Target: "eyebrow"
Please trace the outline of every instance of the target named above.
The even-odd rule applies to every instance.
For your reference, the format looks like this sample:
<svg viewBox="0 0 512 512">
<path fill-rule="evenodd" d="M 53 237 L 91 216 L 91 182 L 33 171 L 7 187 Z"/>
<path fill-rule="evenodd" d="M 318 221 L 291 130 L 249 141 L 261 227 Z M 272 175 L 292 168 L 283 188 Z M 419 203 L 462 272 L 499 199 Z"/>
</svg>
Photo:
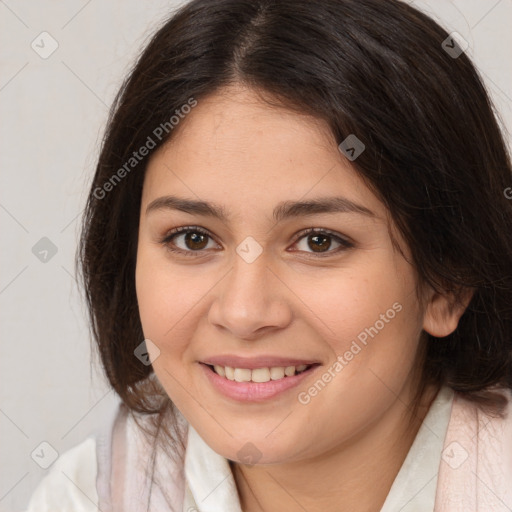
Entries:
<svg viewBox="0 0 512 512">
<path fill-rule="evenodd" d="M 376 214 L 367 208 L 343 197 L 327 197 L 306 201 L 284 201 L 280 203 L 274 208 L 273 217 L 276 222 L 293 217 L 306 216 L 327 213 L 354 213 L 364 215 L 371 217 L 376 217 Z M 153 211 L 164 210 L 176 210 L 191 214 L 212 217 L 220 220 L 224 222 L 228 222 L 230 217 L 226 210 L 221 206 L 207 201 L 186 199 L 170 195 L 160 197 L 152 201 L 146 208 L 146 215 Z"/>
</svg>

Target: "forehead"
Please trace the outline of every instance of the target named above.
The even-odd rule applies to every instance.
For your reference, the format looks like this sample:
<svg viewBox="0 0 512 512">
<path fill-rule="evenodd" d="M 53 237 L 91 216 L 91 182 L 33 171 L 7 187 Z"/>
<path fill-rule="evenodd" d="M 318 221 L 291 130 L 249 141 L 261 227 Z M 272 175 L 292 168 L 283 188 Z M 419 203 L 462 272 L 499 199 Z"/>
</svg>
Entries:
<svg viewBox="0 0 512 512">
<path fill-rule="evenodd" d="M 188 198 L 208 198 L 217 203 L 226 205 L 227 211 L 232 207 L 276 204 L 283 201 L 342 195 L 355 202 L 362 203 L 381 217 L 385 208 L 368 188 L 347 159 L 340 152 L 326 121 L 265 103 L 253 90 L 235 87 L 223 90 L 198 101 L 198 105 L 182 120 L 168 142 L 151 157 L 146 173 L 142 203 L 147 204 L 161 194 L 183 195 Z"/>
</svg>

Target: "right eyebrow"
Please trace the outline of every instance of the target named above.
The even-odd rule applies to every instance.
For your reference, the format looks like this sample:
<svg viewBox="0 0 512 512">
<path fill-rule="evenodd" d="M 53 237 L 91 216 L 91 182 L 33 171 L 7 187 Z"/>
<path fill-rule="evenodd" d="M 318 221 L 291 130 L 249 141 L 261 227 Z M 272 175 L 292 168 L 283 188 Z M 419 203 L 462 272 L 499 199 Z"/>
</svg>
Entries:
<svg viewBox="0 0 512 512">
<path fill-rule="evenodd" d="M 151 202 L 146 209 L 146 215 L 153 211 L 170 209 L 171 210 L 179 210 L 191 214 L 214 217 L 227 223 L 228 217 L 229 217 L 223 207 L 214 204 L 206 201 L 180 198 L 176 196 L 169 195 L 160 197 Z"/>
</svg>

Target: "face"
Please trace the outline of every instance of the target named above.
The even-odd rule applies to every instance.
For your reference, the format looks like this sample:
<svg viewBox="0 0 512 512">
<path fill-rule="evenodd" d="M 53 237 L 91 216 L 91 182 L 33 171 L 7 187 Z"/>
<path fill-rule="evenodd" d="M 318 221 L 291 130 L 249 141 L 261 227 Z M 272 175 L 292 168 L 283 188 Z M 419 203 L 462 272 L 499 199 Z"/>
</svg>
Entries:
<svg viewBox="0 0 512 512">
<path fill-rule="evenodd" d="M 169 396 L 200 435 L 217 452 L 231 460 L 252 458 L 262 464 L 293 461 L 320 456 L 349 441 L 384 415 L 399 397 L 412 393 L 413 366 L 420 334 L 426 322 L 434 323 L 427 306 L 420 306 L 416 293 L 417 273 L 392 244 L 388 211 L 356 174 L 322 121 L 265 105 L 252 90 L 232 87 L 200 101 L 182 122 L 172 140 L 152 155 L 143 186 L 136 273 L 137 298 L 145 337 L 153 342 L 154 371 Z M 408 256 L 407 249 L 395 231 L 395 236 Z"/>
</svg>

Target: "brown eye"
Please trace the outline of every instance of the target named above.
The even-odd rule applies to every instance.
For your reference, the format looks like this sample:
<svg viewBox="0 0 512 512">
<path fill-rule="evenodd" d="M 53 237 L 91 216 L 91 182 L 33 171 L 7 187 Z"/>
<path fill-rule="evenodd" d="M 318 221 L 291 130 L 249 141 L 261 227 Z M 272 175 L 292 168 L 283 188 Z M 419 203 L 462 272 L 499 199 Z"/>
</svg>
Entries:
<svg viewBox="0 0 512 512">
<path fill-rule="evenodd" d="M 185 234 L 184 240 L 187 247 L 192 250 L 198 250 L 203 249 L 207 246 L 208 240 L 208 235 L 196 232 L 190 232 Z"/>
<path fill-rule="evenodd" d="M 180 253 L 188 256 L 196 254 L 199 255 L 208 253 L 203 249 L 219 249 L 220 247 L 206 231 L 201 228 L 192 226 L 190 227 L 182 227 L 172 230 L 161 242 L 169 250 L 176 253 Z"/>
<path fill-rule="evenodd" d="M 296 250 L 310 254 L 316 254 L 320 256 L 327 256 L 336 254 L 346 249 L 354 247 L 353 243 L 345 239 L 340 235 L 330 232 L 320 228 L 311 228 L 300 233 L 294 245 L 296 246 Z"/>
<path fill-rule="evenodd" d="M 308 235 L 308 247 L 312 249 L 315 252 L 323 252 L 329 249 L 331 245 L 331 237 L 327 235 L 320 235 L 314 234 L 316 235 Z"/>
</svg>

